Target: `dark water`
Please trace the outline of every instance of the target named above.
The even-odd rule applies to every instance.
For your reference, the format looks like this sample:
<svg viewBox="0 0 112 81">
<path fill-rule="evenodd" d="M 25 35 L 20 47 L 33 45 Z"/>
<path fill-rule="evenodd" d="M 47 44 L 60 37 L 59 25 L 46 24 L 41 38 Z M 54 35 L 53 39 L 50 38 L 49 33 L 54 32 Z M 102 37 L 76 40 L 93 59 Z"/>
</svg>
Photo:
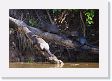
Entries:
<svg viewBox="0 0 112 81">
<path fill-rule="evenodd" d="M 64 65 L 56 64 L 42 63 L 28 63 L 18 62 L 16 63 L 9 63 L 9 67 L 12 68 L 99 68 L 99 63 L 64 63 Z"/>
</svg>

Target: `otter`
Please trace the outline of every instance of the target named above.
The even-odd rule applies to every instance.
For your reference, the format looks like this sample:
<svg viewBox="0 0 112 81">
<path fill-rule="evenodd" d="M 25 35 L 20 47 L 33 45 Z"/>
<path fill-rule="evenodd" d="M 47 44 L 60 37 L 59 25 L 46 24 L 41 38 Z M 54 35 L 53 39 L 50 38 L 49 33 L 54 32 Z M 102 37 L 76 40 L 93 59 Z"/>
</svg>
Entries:
<svg viewBox="0 0 112 81">
<path fill-rule="evenodd" d="M 51 63 L 64 64 L 61 60 L 58 60 L 58 59 L 55 55 L 51 53 L 49 46 L 49 45 L 45 40 L 38 36 L 33 34 L 30 32 L 26 34 L 32 39 L 32 41 L 34 48 L 41 52 L 41 55 L 42 53 L 44 57 L 45 56 Z"/>
<path fill-rule="evenodd" d="M 36 35 L 33 35 L 35 41 L 33 43 L 35 47 L 41 51 L 43 55 L 47 57 L 50 62 L 53 62 L 58 64 L 62 64 L 63 63 L 60 59 L 59 61 L 58 59 L 55 55 L 51 53 L 49 48 L 49 44 L 44 41 L 43 39 Z"/>
<path fill-rule="evenodd" d="M 43 25 L 38 28 L 42 29 L 44 31 L 55 34 L 58 34 L 59 33 L 59 29 L 57 25 L 55 24 L 44 23 Z"/>
</svg>

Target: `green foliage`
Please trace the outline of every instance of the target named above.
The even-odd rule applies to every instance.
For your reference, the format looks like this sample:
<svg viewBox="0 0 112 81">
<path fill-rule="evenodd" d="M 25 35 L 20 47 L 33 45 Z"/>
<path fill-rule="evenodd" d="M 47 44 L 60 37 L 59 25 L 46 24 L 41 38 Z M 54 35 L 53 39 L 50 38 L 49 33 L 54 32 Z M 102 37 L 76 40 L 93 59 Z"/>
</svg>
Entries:
<svg viewBox="0 0 112 81">
<path fill-rule="evenodd" d="M 94 23 L 93 19 L 95 14 L 94 10 L 86 10 L 84 14 L 86 18 L 86 22 L 88 26 L 89 24 L 89 26 L 93 24 L 94 24 Z"/>
<path fill-rule="evenodd" d="M 33 18 L 30 18 L 29 21 L 30 26 L 36 27 L 38 25 L 37 21 Z"/>
<path fill-rule="evenodd" d="M 49 11 L 51 14 L 56 16 L 57 15 L 61 14 L 65 9 L 50 9 Z"/>
<path fill-rule="evenodd" d="M 31 58 L 29 58 L 28 61 L 28 63 L 33 63 L 35 61 Z"/>
<path fill-rule="evenodd" d="M 53 9 L 52 11 L 55 15 L 55 13 L 59 13 L 63 10 L 61 9 Z"/>
<path fill-rule="evenodd" d="M 93 19 L 95 15 L 95 10 L 91 9 L 86 9 L 88 10 L 84 10 L 84 13 L 83 11 L 87 25 L 89 26 L 94 24 L 94 19 Z M 57 14 L 63 13 L 62 12 L 66 9 L 53 9 L 49 10 L 50 12 L 56 15 Z M 70 12 L 79 13 L 80 11 L 80 9 L 68 9 L 67 11 L 69 12 L 70 10 Z"/>
</svg>

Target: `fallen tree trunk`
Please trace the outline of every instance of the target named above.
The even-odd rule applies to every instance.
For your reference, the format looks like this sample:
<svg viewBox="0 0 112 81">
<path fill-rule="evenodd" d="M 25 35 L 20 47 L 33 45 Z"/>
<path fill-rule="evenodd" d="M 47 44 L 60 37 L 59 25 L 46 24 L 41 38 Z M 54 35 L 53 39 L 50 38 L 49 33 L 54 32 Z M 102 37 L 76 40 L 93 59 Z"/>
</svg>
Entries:
<svg viewBox="0 0 112 81">
<path fill-rule="evenodd" d="M 17 32 L 21 34 L 20 38 L 21 37 L 23 33 L 24 35 L 22 36 L 25 36 L 30 40 L 28 46 L 29 47 L 34 47 L 32 48 L 38 51 L 38 52 L 47 58 L 50 62 L 59 64 L 63 64 L 64 63 L 60 60 L 58 60 L 58 58 L 53 54 L 51 52 L 49 48 L 49 44 L 47 43 L 46 42 L 46 41 L 42 39 L 42 38 L 35 34 L 33 33 L 35 32 L 30 31 L 25 23 L 23 22 L 10 17 L 10 19 L 9 17 L 11 25 L 10 26 L 14 27 Z M 22 42 L 21 39 L 25 39 L 23 38 L 21 38 L 19 44 L 20 43 L 21 43 L 21 45 L 24 40 Z M 22 46 L 21 47 L 19 46 L 21 50 Z M 20 33 L 23 32 L 22 34 Z"/>
<path fill-rule="evenodd" d="M 43 38 L 43 39 L 51 41 L 56 43 L 57 44 L 68 47 L 73 47 L 71 48 L 75 47 L 73 42 L 71 40 L 67 39 L 63 39 L 62 37 L 55 34 L 47 33 L 49 32 L 44 32 L 39 29 L 26 25 L 23 21 L 17 20 L 11 17 L 9 19 L 9 26 L 15 28 L 20 28 L 20 30 L 24 29 L 25 33 L 26 31 L 29 32 L 31 32 Z M 27 30 L 27 28 L 30 30 L 30 31 Z"/>
<path fill-rule="evenodd" d="M 80 49 L 78 44 L 76 44 L 78 43 L 69 39 L 65 39 L 62 37 L 58 35 L 49 33 L 50 32 L 44 32 L 39 29 L 29 26 L 22 21 L 15 19 L 11 17 L 9 17 L 9 27 L 11 27 L 15 29 L 17 28 L 21 31 L 28 32 L 26 33 L 31 32 L 34 34 L 39 36 L 45 40 L 47 40 L 60 45 L 71 48 L 78 50 L 77 49 L 79 50 Z M 88 50 L 93 53 L 98 54 L 99 54 L 99 49 L 97 48 L 86 46 L 85 46 L 81 49 Z"/>
</svg>

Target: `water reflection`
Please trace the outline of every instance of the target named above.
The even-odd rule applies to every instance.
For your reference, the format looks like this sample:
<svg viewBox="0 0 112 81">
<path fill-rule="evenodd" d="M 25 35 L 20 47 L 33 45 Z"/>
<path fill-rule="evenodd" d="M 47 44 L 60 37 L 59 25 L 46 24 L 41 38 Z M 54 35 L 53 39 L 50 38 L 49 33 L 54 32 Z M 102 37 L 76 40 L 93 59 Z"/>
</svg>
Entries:
<svg viewBox="0 0 112 81">
<path fill-rule="evenodd" d="M 52 67 L 49 68 L 61 68 L 65 65 L 63 64 L 54 64 L 54 66 Z"/>
<path fill-rule="evenodd" d="M 15 63 L 16 62 L 12 63 L 9 63 L 9 67 L 12 68 L 98 68 L 99 67 L 99 63 L 68 63 L 60 64 L 56 64 L 42 63 L 27 63 L 19 62 Z"/>
</svg>

